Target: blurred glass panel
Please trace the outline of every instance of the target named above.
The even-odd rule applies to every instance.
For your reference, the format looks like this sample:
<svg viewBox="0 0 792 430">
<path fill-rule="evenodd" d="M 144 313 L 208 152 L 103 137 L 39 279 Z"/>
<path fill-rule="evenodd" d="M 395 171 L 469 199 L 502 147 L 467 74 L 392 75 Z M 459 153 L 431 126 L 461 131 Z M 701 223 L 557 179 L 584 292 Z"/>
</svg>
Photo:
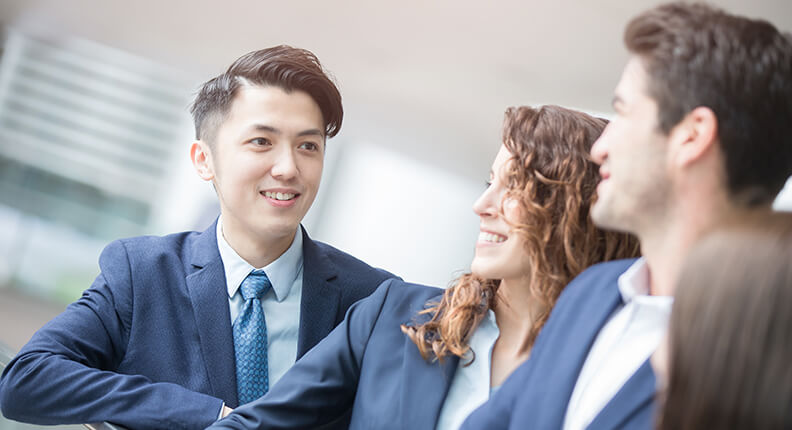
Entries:
<svg viewBox="0 0 792 430">
<path fill-rule="evenodd" d="M 109 193 L 96 186 L 75 181 L 59 175 L 55 172 L 44 170 L 0 155 L 0 204 L 14 208 L 29 216 L 35 216 L 47 221 L 68 225 L 87 235 L 106 239 L 137 234 L 148 223 L 149 207 L 146 203 L 121 195 Z"/>
<path fill-rule="evenodd" d="M 97 258 L 103 246 L 112 239 L 148 233 L 156 212 L 172 181 L 173 158 L 183 135 L 191 90 L 175 72 L 150 61 L 92 42 L 68 37 L 39 37 L 8 30 L 0 61 L 0 221 L 11 228 L 0 232 L 0 288 L 11 287 L 44 299 L 65 303 L 75 300 L 97 274 Z M 3 324 L 8 316 L 0 316 Z"/>
</svg>

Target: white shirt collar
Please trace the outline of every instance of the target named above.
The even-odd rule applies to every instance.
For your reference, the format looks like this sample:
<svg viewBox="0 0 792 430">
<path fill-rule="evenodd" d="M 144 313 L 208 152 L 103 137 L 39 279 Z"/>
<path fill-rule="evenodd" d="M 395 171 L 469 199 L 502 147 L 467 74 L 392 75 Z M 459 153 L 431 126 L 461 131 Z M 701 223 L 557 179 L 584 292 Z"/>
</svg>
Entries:
<svg viewBox="0 0 792 430">
<path fill-rule="evenodd" d="M 627 304 L 636 299 L 642 302 L 668 302 L 669 307 L 673 300 L 673 296 L 654 296 L 650 295 L 650 271 L 645 258 L 641 257 L 634 263 L 623 273 L 618 277 L 618 286 L 623 303 Z"/>
<path fill-rule="evenodd" d="M 650 273 L 645 258 L 641 257 L 634 263 L 623 273 L 618 277 L 618 286 L 622 299 L 625 304 L 631 302 L 636 296 L 645 296 L 649 295 L 650 287 Z"/>
<path fill-rule="evenodd" d="M 303 266 L 303 254 L 302 249 L 303 239 L 300 228 L 298 228 L 293 241 L 289 248 L 279 257 L 267 266 L 258 269 L 264 270 L 271 283 L 277 301 L 281 302 L 287 297 L 297 277 L 301 273 Z M 216 233 L 219 252 L 224 266 L 229 297 L 233 297 L 241 284 L 251 271 L 257 269 L 241 258 L 225 239 L 222 233 L 222 217 L 218 218 Z"/>
</svg>

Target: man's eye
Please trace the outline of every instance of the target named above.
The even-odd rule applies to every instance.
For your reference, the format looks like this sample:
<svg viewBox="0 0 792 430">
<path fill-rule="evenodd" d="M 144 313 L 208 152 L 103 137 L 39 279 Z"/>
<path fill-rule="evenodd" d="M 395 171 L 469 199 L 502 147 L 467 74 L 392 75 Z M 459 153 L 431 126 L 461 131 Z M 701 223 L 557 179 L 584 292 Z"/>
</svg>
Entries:
<svg viewBox="0 0 792 430">
<path fill-rule="evenodd" d="M 248 141 L 251 143 L 258 146 L 266 146 L 271 144 L 270 140 L 265 138 L 255 138 Z"/>
<path fill-rule="evenodd" d="M 305 149 L 311 151 L 316 151 L 319 149 L 318 145 L 312 142 L 305 142 L 300 145 L 300 148 Z"/>
</svg>

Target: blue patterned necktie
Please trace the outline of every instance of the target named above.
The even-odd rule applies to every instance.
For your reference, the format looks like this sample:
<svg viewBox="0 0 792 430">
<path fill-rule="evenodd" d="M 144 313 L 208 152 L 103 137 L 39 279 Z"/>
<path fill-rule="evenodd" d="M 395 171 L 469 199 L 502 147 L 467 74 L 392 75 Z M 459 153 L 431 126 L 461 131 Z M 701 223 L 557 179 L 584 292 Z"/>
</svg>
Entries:
<svg viewBox="0 0 792 430">
<path fill-rule="evenodd" d="M 267 332 L 264 314 L 262 308 L 261 299 L 271 287 L 271 283 L 263 270 L 253 270 L 241 284 L 240 291 L 245 302 L 242 310 L 233 325 L 233 333 L 235 352 L 238 399 L 240 405 L 250 402 L 264 395 L 268 390 Z"/>
</svg>

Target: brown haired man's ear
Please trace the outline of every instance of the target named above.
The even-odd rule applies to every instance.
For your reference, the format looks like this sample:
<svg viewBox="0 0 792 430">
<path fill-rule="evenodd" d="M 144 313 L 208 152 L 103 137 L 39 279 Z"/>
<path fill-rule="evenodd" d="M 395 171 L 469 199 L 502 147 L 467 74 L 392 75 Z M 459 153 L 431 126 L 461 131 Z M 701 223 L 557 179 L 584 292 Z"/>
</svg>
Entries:
<svg viewBox="0 0 792 430">
<path fill-rule="evenodd" d="M 200 178 L 206 181 L 211 181 L 215 177 L 212 155 L 206 143 L 198 139 L 197 141 L 193 142 L 190 149 L 190 156 L 193 165 Z"/>
<path fill-rule="evenodd" d="M 715 144 L 717 140 L 718 132 L 717 116 L 709 107 L 697 107 L 690 112 L 671 130 L 669 142 L 671 146 L 669 148 L 673 163 L 675 167 L 686 167 L 700 160 L 711 151 L 715 150 Z"/>
</svg>

